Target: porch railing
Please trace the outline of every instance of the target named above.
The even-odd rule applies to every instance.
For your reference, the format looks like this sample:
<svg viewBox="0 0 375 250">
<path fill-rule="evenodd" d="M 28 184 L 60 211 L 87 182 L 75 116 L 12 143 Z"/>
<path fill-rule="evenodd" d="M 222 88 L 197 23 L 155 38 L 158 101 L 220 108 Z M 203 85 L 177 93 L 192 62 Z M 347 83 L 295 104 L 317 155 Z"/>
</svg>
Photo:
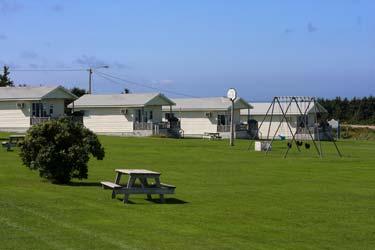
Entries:
<svg viewBox="0 0 375 250">
<path fill-rule="evenodd" d="M 133 126 L 133 129 L 136 130 L 152 130 L 153 128 L 154 123 L 140 122 L 135 122 Z"/>
<path fill-rule="evenodd" d="M 179 129 L 180 127 L 180 123 L 178 122 L 171 122 L 173 123 L 167 122 L 152 123 L 150 122 L 135 122 L 134 125 L 134 130 L 153 130 L 155 125 L 156 125 L 158 129 Z"/>
<path fill-rule="evenodd" d="M 159 129 L 179 129 L 181 128 L 179 120 L 178 122 L 162 122 L 158 123 Z"/>
<path fill-rule="evenodd" d="M 246 124 L 235 124 L 234 127 L 235 131 L 247 131 L 248 129 L 248 125 Z M 230 125 L 217 125 L 217 132 L 230 132 Z"/>
<path fill-rule="evenodd" d="M 30 120 L 30 125 L 35 125 L 51 120 L 57 120 L 61 118 L 69 119 L 74 122 L 76 122 L 82 124 L 83 124 L 83 116 L 65 116 L 61 117 L 31 117 Z"/>
</svg>

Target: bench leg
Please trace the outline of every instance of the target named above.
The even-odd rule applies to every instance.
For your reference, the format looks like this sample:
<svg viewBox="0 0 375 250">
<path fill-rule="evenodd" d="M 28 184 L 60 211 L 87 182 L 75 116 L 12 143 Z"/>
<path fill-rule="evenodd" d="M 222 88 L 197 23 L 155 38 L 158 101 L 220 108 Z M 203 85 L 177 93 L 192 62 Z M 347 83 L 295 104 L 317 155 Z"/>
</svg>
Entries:
<svg viewBox="0 0 375 250">
<path fill-rule="evenodd" d="M 155 180 L 156 186 L 160 188 L 161 186 L 160 182 L 160 178 L 158 177 L 156 177 Z M 160 199 L 160 202 L 163 203 L 165 202 L 164 195 L 165 194 L 161 194 L 159 195 Z"/>
<path fill-rule="evenodd" d="M 133 177 L 131 176 L 128 181 L 127 188 L 130 188 L 134 185 L 135 181 L 135 177 Z M 129 201 L 129 194 L 125 194 L 124 197 L 124 203 L 128 203 Z"/>
<path fill-rule="evenodd" d="M 142 188 L 148 187 L 149 186 L 147 180 L 147 178 L 139 178 L 141 183 Z M 147 199 L 149 200 L 153 199 L 152 198 L 151 194 L 147 194 Z"/>
<path fill-rule="evenodd" d="M 115 182 L 116 184 L 120 184 L 121 174 L 122 176 L 122 174 L 118 172 L 116 173 Z M 116 194 L 113 189 L 112 194 L 112 199 L 116 198 Z"/>
</svg>

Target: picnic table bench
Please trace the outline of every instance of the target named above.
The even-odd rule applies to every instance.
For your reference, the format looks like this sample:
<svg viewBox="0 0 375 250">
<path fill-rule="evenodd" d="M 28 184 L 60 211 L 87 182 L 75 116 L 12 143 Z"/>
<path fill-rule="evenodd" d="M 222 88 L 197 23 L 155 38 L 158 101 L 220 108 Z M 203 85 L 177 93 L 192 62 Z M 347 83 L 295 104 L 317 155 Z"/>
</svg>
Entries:
<svg viewBox="0 0 375 250">
<path fill-rule="evenodd" d="M 124 203 L 129 203 L 129 194 L 146 194 L 148 199 L 152 199 L 151 195 L 156 194 L 160 196 L 161 202 L 164 202 L 164 194 L 174 194 L 175 190 L 175 186 L 169 184 L 165 184 L 160 182 L 160 173 L 148 170 L 142 169 L 116 169 L 115 171 L 116 173 L 115 182 L 103 181 L 101 182 L 103 189 L 112 189 L 112 198 L 114 199 L 117 194 L 124 194 Z M 121 185 L 121 179 L 122 175 L 129 175 L 126 185 Z M 152 184 L 148 183 L 148 179 L 153 179 L 154 183 Z M 140 185 L 136 185 L 136 180 L 139 179 Z"/>
<path fill-rule="evenodd" d="M 4 141 L 2 142 L 2 146 L 7 148 L 7 151 L 10 151 L 12 147 L 13 147 L 17 146 L 19 142 L 24 140 L 25 136 L 26 135 L 11 135 L 8 137 L 8 141 Z"/>
<path fill-rule="evenodd" d="M 203 139 L 207 139 L 212 140 L 219 139 L 223 138 L 219 135 L 221 134 L 217 132 L 204 132 L 203 136 L 202 137 Z"/>
</svg>

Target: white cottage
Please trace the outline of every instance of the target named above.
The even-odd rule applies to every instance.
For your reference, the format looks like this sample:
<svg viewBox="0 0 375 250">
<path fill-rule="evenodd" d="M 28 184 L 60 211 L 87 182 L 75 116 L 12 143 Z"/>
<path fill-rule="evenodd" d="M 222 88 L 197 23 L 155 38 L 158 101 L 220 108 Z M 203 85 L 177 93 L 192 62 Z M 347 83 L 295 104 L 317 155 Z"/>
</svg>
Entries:
<svg viewBox="0 0 375 250">
<path fill-rule="evenodd" d="M 162 122 L 162 106 L 171 106 L 176 104 L 161 93 L 139 93 L 135 94 L 106 94 L 96 95 L 88 94 L 81 97 L 68 106 L 76 112 L 79 111 L 83 113 L 83 121 L 84 125 L 95 133 L 129 136 L 149 136 L 155 134 L 159 134 L 160 130 L 169 129 L 168 124 Z"/>
<path fill-rule="evenodd" d="M 17 132 L 24 132 L 32 125 L 48 119 L 62 117 L 65 112 L 66 103 L 77 99 L 77 97 L 69 91 L 59 85 L 54 87 L 0 87 L 0 131 Z"/>
<path fill-rule="evenodd" d="M 271 103 L 263 103 L 250 103 L 253 107 L 249 116 L 248 110 L 244 109 L 241 110 L 241 121 L 245 123 L 253 123 L 259 127 L 261 125 L 258 134 L 259 137 L 264 139 L 267 138 L 268 130 L 270 131 L 269 135 L 271 139 L 276 134 L 276 139 L 284 138 L 291 138 L 293 133 L 295 133 L 297 128 L 297 124 L 301 124 L 302 121 L 306 122 L 309 128 L 314 127 L 315 117 L 315 111 L 318 117 L 320 117 L 322 113 L 327 113 L 326 109 L 317 102 L 315 107 L 313 104 L 307 107 L 307 103 L 299 103 L 300 107 L 303 113 L 307 109 L 306 116 L 301 115 L 297 106 L 294 102 L 291 104 L 286 115 L 287 120 L 283 119 L 283 114 L 280 107 L 276 102 L 273 112 L 272 121 L 271 120 L 271 109 L 269 112 L 268 116 L 265 118 L 267 111 L 270 107 Z M 306 134 L 300 135 L 301 139 L 309 139 L 310 137 L 306 131 Z M 287 108 L 287 104 L 283 104 L 282 108 L 284 112 Z M 283 120 L 278 131 L 277 130 L 279 123 Z M 314 135 L 314 130 L 310 132 Z M 261 126 L 262 121 L 264 122 Z M 290 127 L 289 130 L 288 123 Z"/>
<path fill-rule="evenodd" d="M 169 120 L 173 117 L 179 120 L 181 131 L 186 137 L 201 137 L 205 133 L 220 133 L 220 137 L 227 138 L 230 136 L 231 102 L 228 98 L 222 97 L 209 97 L 207 98 L 177 98 L 171 100 L 177 104 L 172 107 L 163 107 L 164 119 Z M 247 125 L 240 122 L 240 110 L 245 109 L 247 110 L 252 108 L 251 105 L 241 98 L 237 98 L 234 104 L 234 113 L 235 135 L 238 138 L 247 138 Z"/>
</svg>

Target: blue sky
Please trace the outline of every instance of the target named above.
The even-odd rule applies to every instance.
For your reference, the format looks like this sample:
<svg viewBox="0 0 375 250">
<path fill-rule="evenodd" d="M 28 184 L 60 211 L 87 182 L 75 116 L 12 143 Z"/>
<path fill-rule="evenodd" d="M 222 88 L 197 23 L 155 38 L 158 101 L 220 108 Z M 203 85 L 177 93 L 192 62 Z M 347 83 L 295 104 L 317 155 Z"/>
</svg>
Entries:
<svg viewBox="0 0 375 250">
<path fill-rule="evenodd" d="M 277 95 L 304 95 L 325 97 L 344 96 L 349 97 L 375 94 L 375 14 L 375 1 L 355 0 L 304 0 L 296 1 L 260 0 L 249 1 L 230 0 L 148 1 L 42 1 L 0 0 L 0 65 L 6 64 L 15 69 L 83 69 L 90 66 L 109 65 L 103 72 L 170 91 L 185 93 L 194 96 L 223 96 L 229 87 L 237 88 L 241 96 L 251 101 L 266 101 Z M 17 83 L 25 83 L 31 85 L 57 85 L 87 87 L 87 72 L 31 72 L 13 71 L 10 76 Z M 94 93 L 119 93 L 125 86 L 134 92 L 151 91 L 136 85 L 110 82 L 94 75 Z"/>
</svg>

